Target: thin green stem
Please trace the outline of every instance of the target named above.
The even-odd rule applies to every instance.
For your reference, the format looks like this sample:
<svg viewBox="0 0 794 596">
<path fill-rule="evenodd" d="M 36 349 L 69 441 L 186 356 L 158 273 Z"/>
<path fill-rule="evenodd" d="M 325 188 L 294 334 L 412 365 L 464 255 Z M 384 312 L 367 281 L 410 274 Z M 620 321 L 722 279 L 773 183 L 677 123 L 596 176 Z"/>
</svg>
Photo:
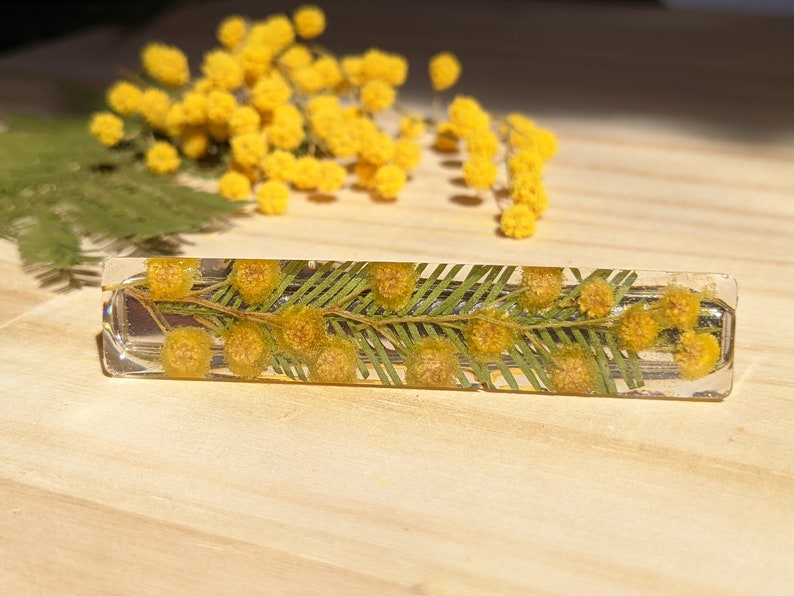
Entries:
<svg viewBox="0 0 794 596">
<path fill-rule="evenodd" d="M 439 114 L 441 107 L 441 93 L 436 91 L 433 95 L 431 106 L 431 121 L 434 123 L 439 121 Z"/>
<path fill-rule="evenodd" d="M 489 316 L 488 311 L 526 291 L 522 287 L 497 298 L 473 312 L 447 315 L 423 315 L 382 317 L 374 317 L 345 310 L 344 306 L 368 290 L 369 286 L 364 286 L 340 299 L 333 305 L 322 311 L 325 316 L 332 316 L 366 325 L 382 334 L 385 327 L 403 324 L 429 324 L 461 330 L 465 328 L 465 324 L 474 319 L 487 321 L 505 327 L 511 328 L 521 333 L 528 334 L 533 331 L 548 329 L 583 328 L 606 325 L 616 321 L 617 315 L 591 319 L 561 320 L 563 321 L 547 320 L 530 325 Z M 139 283 L 121 284 L 119 289 L 125 289 L 151 312 L 157 302 L 192 304 L 208 310 L 240 319 L 252 320 L 274 326 L 279 325 L 279 316 L 275 314 L 255 311 L 240 310 L 236 308 L 219 304 L 203 297 L 205 293 L 215 291 L 229 284 L 227 279 L 205 288 L 191 292 L 181 300 L 155 299 L 148 294 L 137 289 Z"/>
<path fill-rule="evenodd" d="M 108 285 L 104 285 L 100 288 L 102 292 L 111 291 L 116 291 L 139 287 L 146 284 L 146 278 L 142 278 L 140 279 L 131 281 L 117 284 Z"/>
<path fill-rule="evenodd" d="M 434 316 L 432 315 L 425 315 L 409 316 L 386 318 L 375 318 L 350 312 L 338 307 L 332 307 L 322 311 L 327 315 L 332 315 L 356 321 L 377 328 L 381 326 L 408 323 L 427 323 L 442 324 L 448 322 L 466 320 L 472 317 L 472 314 L 445 315 Z"/>
<path fill-rule="evenodd" d="M 155 308 L 155 306 L 151 301 L 139 300 L 140 303 L 150 315 L 157 326 L 164 335 L 172 329 L 163 316 L 161 312 Z"/>
<path fill-rule="evenodd" d="M 223 313 L 237 318 L 257 321 L 273 325 L 278 326 L 278 322 L 279 316 L 272 313 L 268 313 L 253 311 L 243 311 L 233 307 L 223 306 L 201 297 L 188 297 L 181 301 L 189 304 L 193 304 Z"/>
<path fill-rule="evenodd" d="M 213 292 L 219 289 L 226 287 L 231 284 L 228 278 L 220 282 L 211 285 L 206 287 L 191 291 L 188 295 L 191 296 L 201 296 L 210 292 Z"/>
<path fill-rule="evenodd" d="M 547 321 L 530 325 L 518 325 L 523 331 L 531 331 L 545 329 L 556 329 L 565 328 L 586 327 L 599 326 L 614 322 L 618 318 L 617 314 L 605 317 L 590 319 L 580 319 L 561 321 Z"/>
<path fill-rule="evenodd" d="M 366 291 L 370 289 L 370 285 L 365 285 L 345 296 L 336 301 L 330 308 L 333 309 L 341 309 L 343 305 L 347 304 Z"/>
<path fill-rule="evenodd" d="M 161 299 L 155 299 L 146 293 L 131 288 L 129 295 L 134 298 L 152 314 L 154 319 L 154 312 L 159 316 L 162 314 L 154 306 L 159 303 L 173 303 L 192 304 L 206 308 L 211 311 L 229 315 L 235 318 L 251 320 L 266 323 L 273 326 L 278 326 L 278 315 L 271 313 L 267 313 L 252 311 L 243 311 L 232 307 L 224 306 L 206 299 L 198 295 L 189 294 L 184 298 L 179 300 Z M 162 330 L 162 325 L 158 324 Z"/>
</svg>

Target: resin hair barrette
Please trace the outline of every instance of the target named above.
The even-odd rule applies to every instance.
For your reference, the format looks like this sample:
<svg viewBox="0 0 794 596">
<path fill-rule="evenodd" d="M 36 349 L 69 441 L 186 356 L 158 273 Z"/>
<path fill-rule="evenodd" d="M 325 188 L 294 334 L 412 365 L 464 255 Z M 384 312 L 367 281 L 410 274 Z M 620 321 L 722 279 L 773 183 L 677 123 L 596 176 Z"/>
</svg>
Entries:
<svg viewBox="0 0 794 596">
<path fill-rule="evenodd" d="M 468 389 L 519 392 L 719 400 L 731 392 L 737 288 L 733 278 L 719 274 L 598 269 L 356 261 L 345 262 L 285 260 L 161 258 L 111 258 L 104 264 L 104 366 L 109 375 L 123 377 L 228 379 Z"/>
</svg>

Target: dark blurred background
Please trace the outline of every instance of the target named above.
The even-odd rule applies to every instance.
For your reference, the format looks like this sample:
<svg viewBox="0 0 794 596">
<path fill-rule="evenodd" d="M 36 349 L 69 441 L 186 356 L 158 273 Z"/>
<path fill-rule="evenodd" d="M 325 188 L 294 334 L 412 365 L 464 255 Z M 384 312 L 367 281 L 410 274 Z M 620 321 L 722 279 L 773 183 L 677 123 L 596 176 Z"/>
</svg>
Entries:
<svg viewBox="0 0 794 596">
<path fill-rule="evenodd" d="M 5 0 L 0 7 L 0 53 L 53 39 L 94 26 L 111 25 L 134 29 L 163 12 L 186 5 L 200 4 L 203 0 L 86 0 L 53 2 L 28 2 L 17 0 Z M 333 1 L 306 0 L 306 2 L 295 1 L 295 6 L 304 3 L 317 3 L 327 10 L 333 10 Z M 631 4 L 657 4 L 656 0 L 612 0 L 613 3 Z M 483 0 L 484 3 L 498 4 L 502 0 Z M 263 8 L 267 8 L 268 2 L 262 1 Z"/>
<path fill-rule="evenodd" d="M 465 68 L 456 92 L 473 95 L 495 111 L 521 110 L 538 115 L 585 115 L 603 120 L 612 117 L 662 118 L 749 140 L 766 140 L 794 130 L 794 0 L 221 0 L 82 0 L 56 3 L 0 1 L 0 111 L 89 112 L 87 100 L 103 101 L 103 92 L 112 81 L 138 67 L 140 48 L 153 39 L 176 45 L 187 53 L 193 74 L 199 70 L 203 54 L 215 44 L 214 29 L 224 16 L 236 13 L 256 19 L 314 1 L 328 14 L 328 29 L 320 42 L 337 54 L 362 52 L 373 45 L 403 54 L 412 66 L 400 97 L 424 105 L 430 101 L 425 65 L 432 54 L 445 49 L 455 51 Z"/>
<path fill-rule="evenodd" d="M 0 52 L 4 52 L 69 34 L 90 27 L 109 24 L 131 27 L 139 26 L 162 11 L 179 4 L 186 4 L 185 0 L 87 0 L 52 2 L 26 2 L 22 0 L 5 0 L 0 8 Z"/>
</svg>

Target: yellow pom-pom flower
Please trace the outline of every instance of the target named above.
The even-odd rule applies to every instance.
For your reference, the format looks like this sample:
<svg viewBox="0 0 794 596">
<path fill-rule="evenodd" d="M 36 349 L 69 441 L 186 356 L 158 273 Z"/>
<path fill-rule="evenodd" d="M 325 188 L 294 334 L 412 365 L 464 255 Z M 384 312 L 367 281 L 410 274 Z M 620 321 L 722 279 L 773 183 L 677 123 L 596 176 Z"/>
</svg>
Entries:
<svg viewBox="0 0 794 596">
<path fill-rule="evenodd" d="M 247 34 L 247 25 L 246 21 L 242 16 L 236 15 L 230 15 L 222 20 L 219 24 L 216 31 L 216 36 L 219 42 L 229 51 L 235 51 L 245 38 Z"/>
<path fill-rule="evenodd" d="M 362 85 L 365 80 L 363 72 L 363 67 L 364 61 L 362 56 L 358 55 L 348 55 L 342 57 L 340 64 L 343 74 L 346 79 L 351 85 L 358 86 Z"/>
<path fill-rule="evenodd" d="M 458 151 L 459 138 L 450 122 L 442 122 L 437 125 L 436 130 L 436 135 L 434 144 L 434 148 L 438 151 L 444 153 L 452 153 Z"/>
<path fill-rule="evenodd" d="M 720 347 L 718 341 L 713 335 L 706 333 L 699 333 L 692 331 L 687 331 L 681 337 L 674 351 L 674 358 L 678 365 L 683 379 L 694 380 L 705 376 L 713 370 L 720 356 Z"/>
<path fill-rule="evenodd" d="M 519 113 L 515 112 L 507 115 L 504 122 L 503 128 L 503 132 L 507 137 L 509 145 L 513 148 L 518 148 L 524 145 L 537 127 L 534 121 Z"/>
<path fill-rule="evenodd" d="M 309 381 L 317 383 L 348 384 L 356 383 L 357 378 L 357 370 L 358 352 L 354 344 L 348 340 L 340 337 L 333 337 L 323 345 L 316 356 L 309 364 Z"/>
<path fill-rule="evenodd" d="M 146 275 L 146 284 L 153 299 L 158 300 L 180 300 L 186 297 L 200 277 L 200 264 L 198 259 L 161 257 L 163 258 L 150 258 L 145 261 Z"/>
<path fill-rule="evenodd" d="M 210 143 L 209 138 L 202 128 L 188 128 L 183 131 L 180 146 L 182 153 L 191 159 L 198 160 L 207 155 Z"/>
<path fill-rule="evenodd" d="M 355 127 L 348 122 L 338 121 L 331 124 L 325 139 L 327 145 L 330 150 L 335 156 L 345 158 L 354 156 L 360 151 L 361 144 Z"/>
<path fill-rule="evenodd" d="M 106 95 L 108 104 L 114 112 L 122 116 L 130 116 L 137 113 L 140 101 L 143 92 L 135 85 L 127 81 L 119 81 L 110 87 Z"/>
<path fill-rule="evenodd" d="M 360 158 L 354 165 L 354 172 L 358 180 L 360 186 L 366 189 L 373 189 L 374 185 L 374 178 L 379 166 Z"/>
<path fill-rule="evenodd" d="M 406 369 L 405 379 L 407 385 L 416 387 L 447 388 L 456 386 L 456 380 L 459 370 L 458 350 L 450 340 L 442 338 L 425 338 L 412 345 L 405 361 Z"/>
<path fill-rule="evenodd" d="M 562 292 L 564 277 L 562 268 L 532 267 L 522 267 L 521 287 L 523 291 L 518 301 L 520 306 L 527 312 L 532 314 L 551 306 L 560 296 Z"/>
<path fill-rule="evenodd" d="M 348 121 L 352 123 L 358 120 L 368 120 L 369 118 L 359 106 L 355 105 L 349 105 L 342 108 L 342 113 L 344 118 Z M 376 129 L 377 127 L 372 121 L 372 124 Z"/>
<path fill-rule="evenodd" d="M 258 23 L 251 27 L 249 37 L 256 41 L 267 45 L 272 49 L 274 54 L 277 54 L 292 44 L 295 40 L 295 31 L 292 23 L 286 15 L 280 13 L 269 16 L 263 23 Z"/>
<path fill-rule="evenodd" d="M 543 168 L 544 160 L 541 154 L 536 149 L 532 148 L 523 147 L 512 155 L 508 161 L 508 167 L 511 175 L 515 176 L 521 173 L 534 173 L 539 175 Z"/>
<path fill-rule="evenodd" d="M 397 54 L 389 54 L 387 57 L 387 61 L 388 67 L 385 74 L 384 79 L 393 86 L 398 87 L 404 84 L 407 78 L 408 72 L 408 62 L 404 56 Z"/>
<path fill-rule="evenodd" d="M 100 143 L 108 147 L 112 147 L 118 144 L 124 138 L 124 124 L 122 120 L 110 112 L 101 112 L 93 115 L 89 126 L 89 130 L 92 136 L 97 139 Z"/>
<path fill-rule="evenodd" d="M 205 77 L 199 77 L 194 80 L 192 87 L 192 92 L 200 93 L 205 95 L 208 94 L 216 88 L 213 82 Z"/>
<path fill-rule="evenodd" d="M 207 95 L 194 91 L 184 93 L 181 103 L 185 118 L 187 124 L 194 126 L 204 124 L 207 118 Z"/>
<path fill-rule="evenodd" d="M 238 171 L 233 170 L 229 170 L 222 175 L 218 181 L 218 191 L 220 195 L 232 201 L 239 201 L 246 200 L 250 197 L 251 191 L 251 182 L 248 176 Z"/>
<path fill-rule="evenodd" d="M 309 99 L 306 105 L 308 113 L 311 118 L 327 113 L 342 116 L 341 107 L 341 102 L 339 96 L 327 93 L 323 94 L 317 95 Z"/>
<path fill-rule="evenodd" d="M 536 194 L 536 198 L 535 202 L 531 206 L 537 218 L 548 208 L 549 200 L 548 195 L 543 184 L 538 187 Z"/>
<path fill-rule="evenodd" d="M 250 88 L 267 72 L 271 65 L 273 58 L 273 50 L 269 47 L 260 43 L 252 42 L 244 45 L 241 49 L 236 52 L 236 57 L 242 67 L 245 81 Z"/>
<path fill-rule="evenodd" d="M 139 111 L 147 123 L 156 128 L 164 128 L 167 116 L 170 106 L 170 99 L 167 93 L 160 89 L 153 88 L 149 88 L 142 93 L 139 103 Z"/>
<path fill-rule="evenodd" d="M 673 286 L 665 292 L 654 308 L 658 321 L 663 328 L 677 328 L 683 330 L 689 330 L 695 327 L 698 321 L 701 304 L 701 295 L 683 287 Z"/>
<path fill-rule="evenodd" d="M 269 112 L 288 102 L 292 94 L 292 89 L 283 76 L 276 72 L 263 76 L 254 86 L 251 92 L 251 103 L 261 112 Z"/>
<path fill-rule="evenodd" d="M 369 137 L 382 132 L 372 118 L 357 107 L 353 106 L 343 111 L 343 117 L 346 122 L 356 130 L 356 133 L 360 139 L 370 141 Z M 383 133 L 387 138 L 392 139 L 388 134 Z"/>
<path fill-rule="evenodd" d="M 509 197 L 517 204 L 523 204 L 529 207 L 537 217 L 546 207 L 548 201 L 543 184 L 539 174 L 535 172 L 527 171 L 519 174 L 513 177 L 509 188 Z"/>
<path fill-rule="evenodd" d="M 535 131 L 531 138 L 533 143 L 537 150 L 545 160 L 548 160 L 556 154 L 558 149 L 558 141 L 556 135 L 548 129 L 542 128 Z"/>
<path fill-rule="evenodd" d="M 276 106 L 273 112 L 272 122 L 267 129 L 268 139 L 272 146 L 280 149 L 291 150 L 296 149 L 305 138 L 306 134 L 304 128 L 304 119 L 301 113 L 294 105 L 288 104 Z"/>
<path fill-rule="evenodd" d="M 393 158 L 395 153 L 395 142 L 387 133 L 374 129 L 374 130 L 360 134 L 360 149 L 359 154 L 362 159 L 374 164 L 381 165 L 385 164 Z M 366 122 L 370 120 L 361 118 L 360 122 Z"/>
<path fill-rule="evenodd" d="M 238 107 L 237 101 L 234 95 L 227 91 L 219 90 L 213 90 L 208 94 L 206 102 L 206 116 L 208 121 L 213 124 L 227 126 L 230 118 Z"/>
<path fill-rule="evenodd" d="M 190 78 L 189 68 L 187 58 L 179 48 L 155 42 L 145 46 L 141 55 L 141 60 L 145 71 L 154 79 L 166 86 L 177 87 L 186 84 Z"/>
<path fill-rule="evenodd" d="M 520 239 L 528 237 L 534 233 L 536 226 L 536 217 L 531 209 L 527 206 L 523 204 L 516 204 L 509 207 L 502 212 L 500 219 L 500 230 L 505 236 L 516 239 Z"/>
<path fill-rule="evenodd" d="M 259 211 L 267 215 L 281 215 L 285 213 L 288 205 L 289 197 L 289 190 L 285 183 L 274 180 L 268 180 L 260 185 L 257 191 L 256 195 Z"/>
<path fill-rule="evenodd" d="M 158 174 L 167 174 L 175 172 L 179 167 L 181 162 L 176 147 L 165 141 L 157 141 L 147 151 L 145 157 L 147 168 L 152 172 Z"/>
<path fill-rule="evenodd" d="M 312 54 L 308 47 L 303 44 L 296 43 L 283 52 L 278 59 L 279 64 L 284 67 L 289 71 L 293 71 L 310 65 L 313 60 Z"/>
<path fill-rule="evenodd" d="M 374 79 L 365 83 L 360 92 L 360 98 L 362 103 L 367 110 L 373 113 L 378 113 L 392 106 L 396 97 L 396 92 L 393 86 L 384 80 L 378 79 Z"/>
<path fill-rule="evenodd" d="M 218 143 L 224 142 L 228 140 L 229 134 L 228 124 L 225 122 L 208 122 L 206 126 L 207 133 L 212 140 Z"/>
<path fill-rule="evenodd" d="M 295 70 L 292 74 L 292 81 L 296 88 L 304 94 L 309 95 L 317 93 L 323 89 L 324 85 L 323 81 L 319 74 L 312 65 Z"/>
<path fill-rule="evenodd" d="M 266 177 L 270 180 L 281 182 L 291 182 L 294 176 L 296 164 L 296 159 L 293 154 L 285 150 L 280 149 L 276 149 L 266 154 L 261 163 L 262 169 Z"/>
<path fill-rule="evenodd" d="M 578 345 L 562 347 L 553 357 L 548 375 L 551 390 L 559 393 L 576 394 L 585 394 L 592 393 L 596 390 L 597 370 L 597 365 L 592 354 L 586 351 Z"/>
<path fill-rule="evenodd" d="M 452 130 L 459 138 L 466 138 L 475 133 L 488 129 L 490 122 L 490 116 L 482 109 L 480 105 L 474 98 L 466 96 L 456 96 L 450 104 L 448 110 Z"/>
<path fill-rule="evenodd" d="M 318 354 L 328 339 L 327 330 L 327 324 L 320 309 L 299 304 L 285 308 L 279 318 L 278 324 L 274 331 L 279 348 L 289 355 L 302 360 L 310 360 Z"/>
<path fill-rule="evenodd" d="M 490 129 L 483 129 L 472 133 L 466 140 L 466 144 L 467 150 L 472 157 L 477 157 L 482 158 L 493 159 L 497 152 L 499 147 L 499 141 L 496 135 Z"/>
<path fill-rule="evenodd" d="M 321 8 L 315 5 L 304 5 L 297 8 L 293 14 L 293 20 L 297 34 L 304 39 L 312 39 L 317 37 L 323 33 L 325 29 L 326 23 L 325 15 Z"/>
<path fill-rule="evenodd" d="M 343 76 L 341 68 L 337 60 L 331 56 L 326 55 L 320 57 L 315 61 L 313 66 L 321 80 L 324 87 L 328 89 L 336 89 L 343 81 Z"/>
<path fill-rule="evenodd" d="M 266 153 L 266 145 L 265 136 L 258 132 L 253 132 L 235 136 L 230 139 L 230 145 L 233 158 L 235 162 L 247 168 L 252 168 L 259 165 Z"/>
<path fill-rule="evenodd" d="M 407 178 L 406 174 L 401 168 L 394 164 L 386 164 L 378 168 L 374 175 L 372 182 L 373 187 L 381 198 L 388 200 L 395 200 L 405 185 Z"/>
<path fill-rule="evenodd" d="M 461 64 L 455 55 L 450 52 L 442 52 L 432 57 L 429 62 L 429 76 L 433 89 L 438 92 L 448 89 L 456 83 L 461 73 Z"/>
<path fill-rule="evenodd" d="M 392 310 L 399 310 L 408 304 L 415 291 L 418 278 L 415 264 L 409 263 L 383 262 L 374 262 L 366 266 L 373 300 L 379 306 Z"/>
<path fill-rule="evenodd" d="M 239 61 L 229 52 L 220 49 L 216 49 L 205 54 L 202 64 L 202 71 L 205 77 L 220 89 L 231 91 L 238 89 L 244 83 L 244 74 L 243 69 Z"/>
<path fill-rule="evenodd" d="M 399 126 L 400 136 L 409 139 L 417 139 L 425 132 L 426 128 L 424 120 L 421 116 L 407 115 L 401 118 Z"/>
<path fill-rule="evenodd" d="M 615 328 L 621 347 L 634 351 L 648 350 L 656 344 L 659 333 L 659 326 L 652 313 L 640 305 L 635 305 L 623 312 L 616 323 Z"/>
<path fill-rule="evenodd" d="M 179 137 L 187 124 L 183 106 L 179 103 L 172 103 L 166 116 L 164 129 L 168 136 L 173 137 Z"/>
<path fill-rule="evenodd" d="M 179 327 L 166 333 L 160 355 L 160 360 L 166 375 L 170 377 L 181 378 L 201 378 L 206 376 L 211 369 L 213 339 L 206 330 L 196 327 Z"/>
<path fill-rule="evenodd" d="M 259 112 L 249 105 L 244 105 L 236 108 L 229 117 L 229 133 L 233 136 L 255 133 L 260 130 L 261 120 Z"/>
<path fill-rule="evenodd" d="M 402 138 L 395 141 L 394 145 L 395 149 L 393 159 L 393 163 L 405 172 L 409 172 L 415 169 L 421 161 L 421 148 L 415 141 L 407 138 Z"/>
<path fill-rule="evenodd" d="M 535 201 L 534 196 L 542 182 L 540 170 L 524 170 L 511 174 L 510 195 L 515 202 L 532 204 Z"/>
<path fill-rule="evenodd" d="M 530 128 L 526 123 L 523 131 L 511 131 L 510 139 L 513 146 L 518 147 L 523 150 L 527 150 L 538 154 L 544 163 L 557 153 L 558 143 L 556 136 L 552 132 L 547 129 L 534 126 Z"/>
<path fill-rule="evenodd" d="M 362 55 L 361 73 L 364 80 L 372 80 L 379 79 L 387 82 L 389 78 L 389 70 L 392 65 L 389 59 L 389 54 L 377 48 L 370 48 Z"/>
<path fill-rule="evenodd" d="M 515 329 L 510 326 L 511 320 L 507 313 L 491 311 L 481 311 L 478 317 L 472 318 L 469 322 L 464 333 L 467 348 L 475 359 L 481 362 L 493 362 L 499 359 L 500 355 L 514 346 L 517 338 Z"/>
<path fill-rule="evenodd" d="M 603 278 L 596 278 L 584 284 L 577 300 L 578 310 L 588 318 L 598 318 L 607 316 L 615 306 L 615 300 L 614 291 L 611 285 Z"/>
<path fill-rule="evenodd" d="M 322 142 L 327 141 L 332 132 L 332 129 L 341 125 L 350 125 L 352 117 L 346 108 L 342 108 L 338 101 L 338 96 L 326 93 L 315 94 L 307 103 L 307 110 L 308 118 L 315 137 Z"/>
<path fill-rule="evenodd" d="M 331 160 L 321 160 L 319 167 L 318 182 L 315 188 L 321 193 L 331 193 L 337 191 L 342 188 L 347 176 L 347 170 L 339 164 Z"/>
<path fill-rule="evenodd" d="M 239 321 L 231 327 L 224 337 L 224 345 L 223 350 L 224 360 L 228 369 L 234 374 L 240 377 L 251 379 L 258 377 L 268 365 L 271 357 L 271 349 L 262 327 L 252 321 Z"/>
<path fill-rule="evenodd" d="M 320 173 L 320 163 L 318 159 L 310 155 L 306 155 L 296 159 L 295 169 L 293 177 L 293 185 L 300 190 L 312 190 L 316 189 L 319 183 Z"/>
<path fill-rule="evenodd" d="M 278 260 L 236 259 L 232 266 L 232 271 L 229 278 L 232 285 L 246 302 L 250 304 L 256 304 L 270 296 L 279 283 L 281 272 L 280 264 Z"/>
<path fill-rule="evenodd" d="M 490 158 L 484 157 L 474 157 L 463 164 L 463 175 L 464 181 L 468 187 L 478 190 L 486 190 L 492 187 L 496 179 L 498 169 L 496 165 Z"/>
</svg>

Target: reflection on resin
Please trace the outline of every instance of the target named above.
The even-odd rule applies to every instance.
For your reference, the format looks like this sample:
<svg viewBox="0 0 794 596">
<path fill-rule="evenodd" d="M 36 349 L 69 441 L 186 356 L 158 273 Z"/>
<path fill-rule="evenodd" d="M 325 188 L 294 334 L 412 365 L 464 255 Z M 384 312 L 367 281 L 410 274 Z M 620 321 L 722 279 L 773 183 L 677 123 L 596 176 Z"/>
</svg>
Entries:
<svg viewBox="0 0 794 596">
<path fill-rule="evenodd" d="M 519 392 L 720 399 L 729 393 L 732 381 L 736 288 L 733 278 L 717 274 L 453 264 L 158 258 L 149 259 L 109 258 L 103 272 L 105 369 L 114 376 L 301 381 L 319 383 L 499 390 Z"/>
</svg>

